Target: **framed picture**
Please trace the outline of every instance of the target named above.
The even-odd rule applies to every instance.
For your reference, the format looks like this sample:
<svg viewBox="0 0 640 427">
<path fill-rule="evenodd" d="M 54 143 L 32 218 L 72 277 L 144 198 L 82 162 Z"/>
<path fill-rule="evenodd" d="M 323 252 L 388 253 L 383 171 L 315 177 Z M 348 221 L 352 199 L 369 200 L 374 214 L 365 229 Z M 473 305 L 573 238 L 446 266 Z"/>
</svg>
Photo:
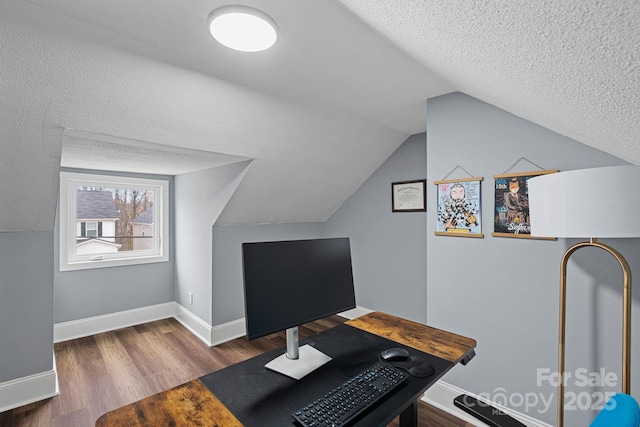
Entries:
<svg viewBox="0 0 640 427">
<path fill-rule="evenodd" d="M 416 180 L 412 181 L 392 182 L 392 212 L 426 212 L 426 207 L 425 201 L 426 197 L 426 180 Z"/>
<path fill-rule="evenodd" d="M 529 202 L 528 195 L 528 180 L 533 177 L 545 174 L 555 173 L 559 170 L 541 170 L 541 171 L 494 175 L 494 231 L 491 236 L 500 237 L 527 238 L 553 240 L 554 238 L 533 237 L 530 233 Z"/>
<path fill-rule="evenodd" d="M 439 181 L 434 182 L 437 187 L 437 225 L 435 235 L 466 237 L 483 237 L 481 226 L 481 186 L 482 176 L 462 179 Z"/>
</svg>

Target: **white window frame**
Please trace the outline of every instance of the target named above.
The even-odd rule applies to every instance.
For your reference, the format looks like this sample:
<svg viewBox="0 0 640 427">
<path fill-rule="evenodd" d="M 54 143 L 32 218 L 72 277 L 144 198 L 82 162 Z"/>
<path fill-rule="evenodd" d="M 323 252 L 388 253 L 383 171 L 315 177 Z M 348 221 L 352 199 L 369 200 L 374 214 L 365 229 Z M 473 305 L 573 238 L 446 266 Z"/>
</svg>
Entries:
<svg viewBox="0 0 640 427">
<path fill-rule="evenodd" d="M 69 172 L 60 172 L 60 208 L 59 245 L 60 271 L 68 271 L 131 265 L 164 262 L 169 261 L 169 181 L 165 180 L 118 176 Z M 77 186 L 92 186 L 110 188 L 132 188 L 154 190 L 154 223 L 158 234 L 155 249 L 100 254 L 76 255 L 76 190 Z"/>
</svg>

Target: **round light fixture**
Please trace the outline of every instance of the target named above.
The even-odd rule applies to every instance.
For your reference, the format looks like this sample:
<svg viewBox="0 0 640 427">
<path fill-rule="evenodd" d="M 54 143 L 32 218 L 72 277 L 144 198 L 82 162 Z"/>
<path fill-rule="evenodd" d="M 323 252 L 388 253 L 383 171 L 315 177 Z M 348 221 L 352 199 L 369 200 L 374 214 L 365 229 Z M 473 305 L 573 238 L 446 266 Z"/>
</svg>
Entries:
<svg viewBox="0 0 640 427">
<path fill-rule="evenodd" d="M 220 43 L 225 46 L 235 50 L 247 52 L 256 52 L 265 50 L 273 46 L 277 39 L 277 27 L 273 19 L 263 12 L 257 9 L 246 6 L 235 5 L 231 6 L 224 6 L 213 11 L 209 16 L 209 30 L 213 37 Z"/>
</svg>

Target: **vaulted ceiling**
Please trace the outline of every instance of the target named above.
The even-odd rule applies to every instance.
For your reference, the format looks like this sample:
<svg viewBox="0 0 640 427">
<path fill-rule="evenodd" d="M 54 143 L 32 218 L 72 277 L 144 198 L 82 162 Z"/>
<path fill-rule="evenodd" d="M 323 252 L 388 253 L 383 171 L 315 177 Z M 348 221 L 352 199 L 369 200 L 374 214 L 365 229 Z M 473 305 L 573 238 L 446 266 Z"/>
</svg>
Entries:
<svg viewBox="0 0 640 427">
<path fill-rule="evenodd" d="M 206 24 L 209 12 L 226 3 L 220 0 L 192 0 L 187 3 L 164 0 L 0 0 L 0 136 L 0 176 L 4 187 L 0 197 L 0 230 L 46 230 L 52 228 L 52 212 L 57 195 L 57 170 L 61 166 L 177 174 L 254 158 L 250 169 L 219 221 L 226 224 L 323 221 L 410 135 L 426 131 L 426 99 L 458 90 L 574 139 L 634 163 L 640 163 L 640 123 L 637 107 L 640 103 L 640 7 L 638 1 L 556 0 L 523 1 L 323 0 L 250 0 L 243 2 L 267 12 L 278 24 L 281 37 L 271 50 L 252 54 L 235 52 L 217 44 L 208 34 Z"/>
</svg>

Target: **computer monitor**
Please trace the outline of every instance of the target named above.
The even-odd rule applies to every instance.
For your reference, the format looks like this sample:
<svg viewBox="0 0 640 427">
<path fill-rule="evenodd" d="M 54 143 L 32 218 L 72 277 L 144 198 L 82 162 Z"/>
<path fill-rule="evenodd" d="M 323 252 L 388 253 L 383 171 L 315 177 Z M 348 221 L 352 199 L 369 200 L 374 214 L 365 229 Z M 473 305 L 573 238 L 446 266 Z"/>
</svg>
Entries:
<svg viewBox="0 0 640 427">
<path fill-rule="evenodd" d="M 356 307 L 352 269 L 350 243 L 348 237 L 319 239 L 242 243 L 246 331 L 249 340 L 286 330 L 287 352 L 265 366 L 270 369 L 298 379 L 332 359 L 309 345 L 298 347 L 298 326 L 325 317 Z"/>
</svg>

